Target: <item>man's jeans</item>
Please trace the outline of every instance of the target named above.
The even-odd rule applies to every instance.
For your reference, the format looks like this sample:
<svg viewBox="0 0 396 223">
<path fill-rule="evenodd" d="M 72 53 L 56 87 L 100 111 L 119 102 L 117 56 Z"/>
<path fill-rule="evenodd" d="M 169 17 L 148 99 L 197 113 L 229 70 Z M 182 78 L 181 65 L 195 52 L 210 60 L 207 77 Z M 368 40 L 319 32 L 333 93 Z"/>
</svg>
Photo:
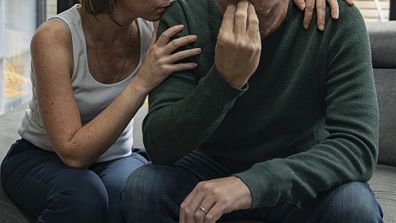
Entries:
<svg viewBox="0 0 396 223">
<path fill-rule="evenodd" d="M 189 154 L 171 166 L 163 166 L 150 164 L 142 167 L 131 174 L 128 179 L 127 184 L 122 194 L 122 202 L 124 213 L 128 222 L 151 223 L 169 223 L 178 222 L 179 216 L 179 206 L 184 199 L 192 190 L 198 182 L 211 179 L 224 177 L 232 175 L 227 170 L 212 159 L 196 151 Z M 227 214 L 222 217 L 221 221 L 240 220 L 259 220 L 267 222 L 302 223 L 312 222 L 329 223 L 366 223 L 383 222 L 381 208 L 377 202 L 373 193 L 368 184 L 363 182 L 352 182 L 340 186 L 326 192 L 319 194 L 316 199 L 302 198 L 296 203 L 287 202 L 279 204 L 275 207 L 244 210 L 237 211 Z"/>
</svg>

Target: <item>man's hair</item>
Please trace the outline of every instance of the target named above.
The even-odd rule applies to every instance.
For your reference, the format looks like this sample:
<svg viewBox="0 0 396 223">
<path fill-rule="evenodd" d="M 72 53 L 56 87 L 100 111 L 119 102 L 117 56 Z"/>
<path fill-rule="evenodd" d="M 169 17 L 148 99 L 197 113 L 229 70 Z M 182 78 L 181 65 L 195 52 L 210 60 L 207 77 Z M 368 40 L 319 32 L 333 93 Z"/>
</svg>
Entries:
<svg viewBox="0 0 396 223">
<path fill-rule="evenodd" d="M 89 14 L 93 15 L 95 16 L 99 14 L 104 13 L 108 14 L 112 21 L 119 25 L 121 25 L 115 20 L 114 15 L 114 11 L 115 7 L 118 2 L 118 0 L 80 0 L 80 4 L 82 5 L 83 10 Z"/>
</svg>

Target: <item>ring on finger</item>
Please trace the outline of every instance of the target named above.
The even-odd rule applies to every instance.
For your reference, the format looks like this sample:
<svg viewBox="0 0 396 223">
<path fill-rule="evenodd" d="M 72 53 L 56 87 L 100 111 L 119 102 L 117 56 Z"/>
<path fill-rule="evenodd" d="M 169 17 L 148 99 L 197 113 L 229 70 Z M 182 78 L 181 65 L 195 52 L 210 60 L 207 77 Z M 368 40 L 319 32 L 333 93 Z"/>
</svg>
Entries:
<svg viewBox="0 0 396 223">
<path fill-rule="evenodd" d="M 200 205 L 199 210 L 205 213 L 206 215 L 208 212 L 208 210 L 201 206 Z"/>
</svg>

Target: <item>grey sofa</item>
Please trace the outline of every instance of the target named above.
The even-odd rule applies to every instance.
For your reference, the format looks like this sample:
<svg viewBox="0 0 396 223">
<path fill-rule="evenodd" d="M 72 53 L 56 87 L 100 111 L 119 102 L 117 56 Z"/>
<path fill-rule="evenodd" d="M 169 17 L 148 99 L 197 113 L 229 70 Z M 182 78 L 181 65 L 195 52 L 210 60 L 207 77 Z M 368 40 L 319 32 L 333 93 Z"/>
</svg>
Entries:
<svg viewBox="0 0 396 223">
<path fill-rule="evenodd" d="M 395 22 L 375 23 L 367 23 L 372 47 L 373 64 L 380 110 L 380 154 L 377 167 L 372 179 L 369 182 L 373 189 L 384 211 L 384 219 L 386 223 L 396 223 L 396 20 Z M 25 107 L 16 111 L 0 116 L 0 161 L 3 159 L 9 147 L 18 137 L 16 132 L 23 114 Z M 29 221 L 7 197 L 0 185 L 0 223 L 24 223 Z M 139 111 L 135 123 L 135 147 L 142 147 L 141 132 L 140 130 L 142 119 L 147 111 L 147 106 L 143 106 Z"/>
</svg>

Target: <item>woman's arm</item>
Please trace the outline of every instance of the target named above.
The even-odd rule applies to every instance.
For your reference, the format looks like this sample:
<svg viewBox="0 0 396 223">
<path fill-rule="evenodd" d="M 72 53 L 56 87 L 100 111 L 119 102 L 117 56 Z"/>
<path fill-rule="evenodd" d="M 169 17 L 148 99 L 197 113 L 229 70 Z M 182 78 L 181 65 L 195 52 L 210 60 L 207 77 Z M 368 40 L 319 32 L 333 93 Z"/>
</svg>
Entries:
<svg viewBox="0 0 396 223">
<path fill-rule="evenodd" d="M 71 85 L 71 74 L 73 70 L 72 44 L 70 31 L 66 25 L 57 21 L 50 21 L 38 29 L 32 40 L 31 47 L 33 67 L 36 78 L 36 86 L 40 113 L 43 121 L 44 127 L 53 146 L 55 151 L 66 165 L 77 168 L 86 168 L 91 164 L 113 144 L 136 113 L 149 91 L 157 85 L 171 73 L 178 69 L 192 69 L 195 64 L 185 64 L 171 65 L 178 60 L 201 52 L 196 49 L 191 50 L 178 57 L 174 57 L 164 62 L 166 69 L 152 71 L 152 66 L 165 67 L 156 59 L 171 57 L 171 52 L 168 45 L 169 39 L 160 38 L 156 44 L 154 37 L 141 71 L 136 76 L 110 105 L 86 125 L 82 125 L 80 115 Z M 175 48 L 195 41 L 194 37 L 188 36 L 171 45 Z M 178 27 L 168 32 L 167 36 L 172 36 L 182 29 Z"/>
</svg>

